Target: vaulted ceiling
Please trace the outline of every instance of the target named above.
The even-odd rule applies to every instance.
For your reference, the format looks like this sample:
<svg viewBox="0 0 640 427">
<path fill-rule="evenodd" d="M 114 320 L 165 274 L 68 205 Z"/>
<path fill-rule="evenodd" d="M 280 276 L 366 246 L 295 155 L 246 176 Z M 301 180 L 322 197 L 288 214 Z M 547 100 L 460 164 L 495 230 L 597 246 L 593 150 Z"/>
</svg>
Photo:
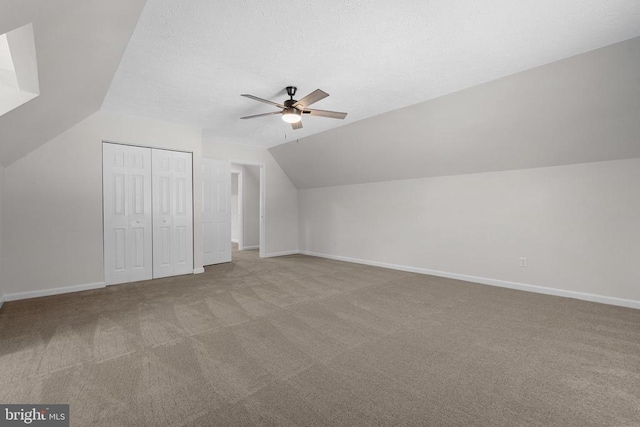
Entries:
<svg viewBox="0 0 640 427">
<path fill-rule="evenodd" d="M 534 67 L 635 37 L 640 36 L 640 3 L 636 0 L 456 0 L 407 0 L 392 2 L 385 0 L 329 0 L 313 2 L 282 0 L 249 0 L 237 2 L 204 0 L 181 2 L 169 0 L 149 0 L 103 105 L 104 110 L 190 124 L 201 128 L 217 141 L 270 147 L 431 99 Z M 304 116 L 304 129 L 294 131 L 277 116 L 241 121 L 238 117 L 276 110 L 269 106 L 240 97 L 241 92 L 282 102 L 286 98 L 284 87 L 296 85 L 301 96 L 319 87 L 332 95 L 313 106 L 317 108 L 349 112 L 345 121 Z"/>
<path fill-rule="evenodd" d="M 509 76 L 438 98 L 270 148 L 271 153 L 298 189 L 416 178 L 554 166 L 640 157 L 640 41 L 639 37 Z"/>
<path fill-rule="evenodd" d="M 0 117 L 0 163 L 7 165 L 45 143 L 85 118 L 99 110 L 146 0 L 28 0 L 0 0 L 0 35 L 32 22 L 38 66 L 40 95 L 30 101 Z"/>
<path fill-rule="evenodd" d="M 394 3 L 380 0 L 329 0 L 321 2 L 192 0 L 184 3 L 167 0 L 57 0 L 0 0 L 0 34 L 33 22 L 40 81 L 40 96 L 0 117 L 0 164 L 10 164 L 101 108 L 105 110 L 201 127 L 209 140 L 272 147 L 346 125 L 361 126 L 359 121 L 420 103 L 571 56 L 640 36 L 640 2 L 633 0 L 517 0 L 407 0 Z M 283 102 L 287 85 L 297 85 L 301 96 L 319 87 L 332 95 L 316 104 L 316 108 L 349 112 L 345 121 L 305 116 L 303 130 L 294 131 L 277 116 L 239 121 L 240 116 L 272 111 L 271 107 L 240 97 L 241 92 Z"/>
</svg>

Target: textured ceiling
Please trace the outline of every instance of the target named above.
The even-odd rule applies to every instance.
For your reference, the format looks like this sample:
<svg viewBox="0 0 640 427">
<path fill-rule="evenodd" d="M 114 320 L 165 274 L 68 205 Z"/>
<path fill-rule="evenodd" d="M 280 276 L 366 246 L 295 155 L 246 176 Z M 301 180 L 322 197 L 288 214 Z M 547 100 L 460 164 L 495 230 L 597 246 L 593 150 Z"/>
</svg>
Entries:
<svg viewBox="0 0 640 427">
<path fill-rule="evenodd" d="M 145 0 L 29 0 L 0 0 L 0 35 L 32 22 L 38 67 L 40 96 L 1 116 L 0 121 L 0 163 L 6 166 L 63 132 L 99 109 L 143 8 Z"/>
<path fill-rule="evenodd" d="M 440 97 L 436 99 L 380 115 L 305 138 L 270 148 L 271 153 L 293 183 L 298 189 L 414 178 L 553 166 L 640 157 L 640 41 L 639 37 Z"/>
<path fill-rule="evenodd" d="M 327 0 L 319 2 L 245 0 L 237 2 L 205 0 L 178 2 L 170 0 L 149 0 L 103 104 L 104 110 L 194 125 L 205 129 L 206 134 L 221 142 L 244 143 L 269 147 L 486 82 L 527 69 L 640 35 L 640 0 L 457 0 L 409 0 L 393 2 L 378 0 Z M 303 130 L 294 131 L 277 116 L 240 121 L 241 116 L 273 111 L 272 107 L 238 96 L 247 93 L 281 102 L 286 98 L 284 87 L 288 85 L 297 85 L 302 96 L 320 87 L 332 96 L 315 104 L 316 108 L 349 112 L 346 121 L 305 116 Z"/>
</svg>

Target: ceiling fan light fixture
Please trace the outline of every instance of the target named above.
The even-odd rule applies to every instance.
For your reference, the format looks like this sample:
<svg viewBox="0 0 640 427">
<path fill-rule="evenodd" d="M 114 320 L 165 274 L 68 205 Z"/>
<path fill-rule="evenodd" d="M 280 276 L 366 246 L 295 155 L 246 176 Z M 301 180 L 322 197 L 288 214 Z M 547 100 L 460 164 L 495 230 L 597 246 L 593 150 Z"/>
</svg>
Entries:
<svg viewBox="0 0 640 427">
<path fill-rule="evenodd" d="M 301 121 L 301 111 L 296 108 L 289 107 L 282 110 L 282 120 L 288 123 L 296 123 Z"/>
<path fill-rule="evenodd" d="M 290 98 L 282 103 L 275 102 L 248 94 L 241 94 L 241 96 L 248 98 L 277 107 L 278 111 L 264 113 L 241 117 L 241 119 L 250 119 L 267 116 L 280 114 L 284 122 L 290 124 L 293 130 L 299 130 L 303 128 L 301 117 L 303 113 L 313 116 L 325 117 L 337 119 L 344 119 L 347 115 L 347 113 L 323 110 L 311 109 L 307 107 L 329 96 L 326 92 L 318 89 L 307 95 L 299 100 L 295 100 L 296 87 L 290 86 L 285 89 Z"/>
</svg>

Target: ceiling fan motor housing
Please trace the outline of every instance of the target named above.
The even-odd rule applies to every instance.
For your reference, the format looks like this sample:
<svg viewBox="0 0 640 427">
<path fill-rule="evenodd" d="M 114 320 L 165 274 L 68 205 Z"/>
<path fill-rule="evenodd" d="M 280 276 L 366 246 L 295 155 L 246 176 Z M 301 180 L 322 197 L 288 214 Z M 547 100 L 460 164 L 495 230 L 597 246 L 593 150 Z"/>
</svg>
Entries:
<svg viewBox="0 0 640 427">
<path fill-rule="evenodd" d="M 288 94 L 292 99 L 294 95 L 295 96 L 297 89 L 298 88 L 293 86 L 290 86 L 286 87 L 287 94 Z"/>
</svg>

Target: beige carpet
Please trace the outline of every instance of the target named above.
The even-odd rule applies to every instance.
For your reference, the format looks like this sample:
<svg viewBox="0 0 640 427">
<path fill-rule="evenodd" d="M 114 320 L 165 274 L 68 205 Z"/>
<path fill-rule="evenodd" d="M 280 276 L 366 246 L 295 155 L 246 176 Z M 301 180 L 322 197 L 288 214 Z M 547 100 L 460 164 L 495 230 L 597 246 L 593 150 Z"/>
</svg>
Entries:
<svg viewBox="0 0 640 427">
<path fill-rule="evenodd" d="M 0 403 L 70 403 L 72 425 L 154 426 L 173 425 L 344 425 L 516 426 L 521 425 L 568 426 L 640 426 L 640 311 L 302 256 L 260 259 L 255 252 L 235 253 L 234 263 L 206 268 L 205 274 L 121 285 L 94 291 L 8 303 L 0 311 Z"/>
</svg>

